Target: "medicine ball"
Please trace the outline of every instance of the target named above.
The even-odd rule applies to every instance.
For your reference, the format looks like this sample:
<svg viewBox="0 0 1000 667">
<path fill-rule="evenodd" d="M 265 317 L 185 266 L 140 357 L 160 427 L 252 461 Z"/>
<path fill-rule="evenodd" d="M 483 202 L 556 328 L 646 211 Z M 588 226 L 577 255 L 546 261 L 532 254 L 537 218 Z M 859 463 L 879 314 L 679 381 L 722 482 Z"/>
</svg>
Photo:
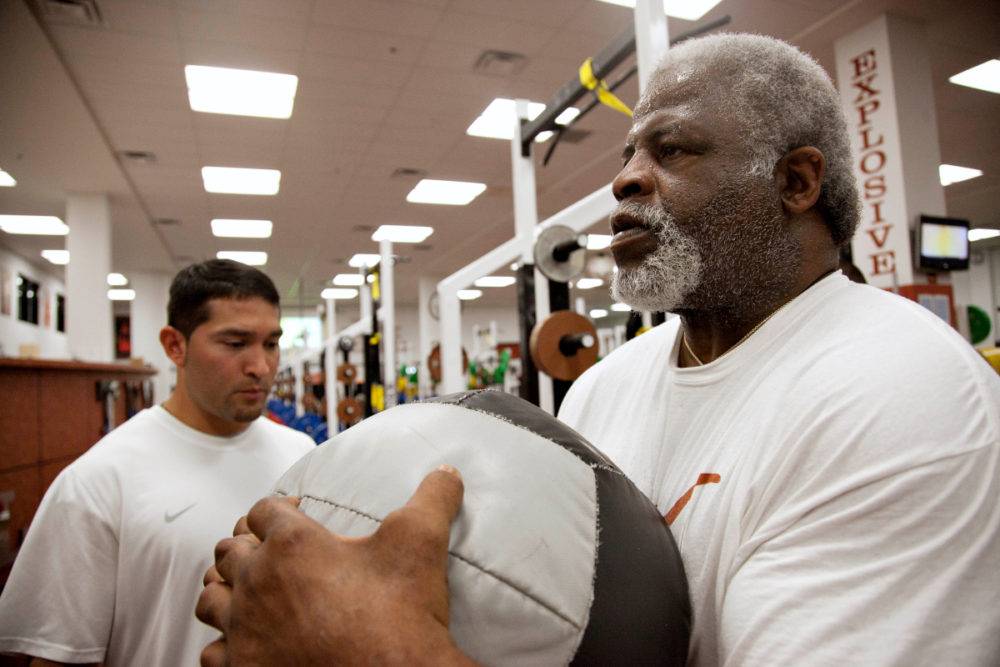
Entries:
<svg viewBox="0 0 1000 667">
<path fill-rule="evenodd" d="M 464 504 L 452 526 L 449 548 L 450 629 L 459 647 L 477 661 L 491 665 L 683 665 L 686 659 L 691 619 L 687 585 L 679 553 L 664 520 L 652 503 L 600 452 L 570 428 L 523 399 L 497 391 L 478 391 L 452 395 L 388 409 L 335 436 L 293 465 L 276 484 L 274 492 L 301 497 L 301 510 L 338 534 L 357 537 L 371 534 L 386 515 L 406 503 L 425 475 L 443 462 L 459 468 L 465 484 Z"/>
</svg>

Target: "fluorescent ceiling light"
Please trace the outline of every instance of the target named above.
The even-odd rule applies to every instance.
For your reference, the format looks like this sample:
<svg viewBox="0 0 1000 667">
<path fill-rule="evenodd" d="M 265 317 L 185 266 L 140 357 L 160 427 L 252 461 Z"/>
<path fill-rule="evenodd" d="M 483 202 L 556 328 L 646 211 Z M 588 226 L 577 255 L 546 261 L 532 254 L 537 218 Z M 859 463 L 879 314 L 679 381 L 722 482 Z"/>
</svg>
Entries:
<svg viewBox="0 0 1000 667">
<path fill-rule="evenodd" d="M 213 235 L 217 237 L 250 238 L 267 238 L 271 236 L 273 224 L 270 220 L 232 219 L 212 219 L 211 224 Z"/>
<path fill-rule="evenodd" d="M 516 282 L 516 278 L 508 276 L 485 276 L 474 281 L 474 285 L 477 287 L 504 287 L 512 285 Z"/>
<path fill-rule="evenodd" d="M 466 130 L 467 135 L 499 139 L 511 140 L 513 137 L 516 118 L 516 100 L 505 98 L 495 98 Z M 572 121 L 581 111 L 574 107 L 568 107 L 554 120 L 558 124 L 565 125 Z M 545 108 L 545 104 L 536 102 L 528 102 L 528 120 L 534 120 Z M 542 132 L 536 137 L 535 142 L 542 142 L 552 136 L 552 132 Z"/>
<path fill-rule="evenodd" d="M 606 317 L 608 315 L 608 311 L 604 309 L 591 309 L 589 312 L 590 317 L 594 319 Z"/>
<path fill-rule="evenodd" d="M 60 265 L 65 265 L 69 263 L 70 256 L 68 250 L 60 249 L 46 249 L 41 251 L 41 256 L 53 264 Z"/>
<path fill-rule="evenodd" d="M 229 259 L 249 265 L 254 266 L 259 266 L 267 263 L 267 253 L 262 251 L 219 251 L 216 255 L 218 259 Z"/>
<path fill-rule="evenodd" d="M 0 187 L 12 187 L 16 185 L 15 179 L 8 173 L 1 169 L 0 170 Z"/>
<path fill-rule="evenodd" d="M 119 273 L 109 273 L 107 276 L 107 284 L 114 287 L 123 286 L 128 283 L 127 278 L 123 274 Z"/>
<path fill-rule="evenodd" d="M 275 195 L 279 190 L 281 172 L 277 170 L 265 169 L 215 167 L 203 167 L 202 172 L 205 190 L 214 193 L 248 194 L 261 195 Z"/>
<path fill-rule="evenodd" d="M 580 114 L 580 110 L 575 107 L 568 107 L 556 117 L 554 123 L 561 125 L 567 125 Z"/>
<path fill-rule="evenodd" d="M 942 186 L 946 186 L 955 183 L 971 179 L 982 175 L 982 171 L 977 169 L 951 165 L 943 164 L 939 166 L 939 178 Z"/>
<path fill-rule="evenodd" d="M 588 234 L 587 246 L 585 247 L 589 250 L 600 250 L 609 247 L 613 235 L 601 234 Z"/>
<path fill-rule="evenodd" d="M 433 233 L 433 228 L 425 226 L 385 225 L 380 225 L 371 236 L 372 241 L 378 241 L 387 240 L 396 243 L 418 243 L 423 241 Z"/>
<path fill-rule="evenodd" d="M 581 278 L 576 281 L 575 286 L 579 289 L 591 289 L 603 285 L 603 280 L 599 278 Z"/>
<path fill-rule="evenodd" d="M 968 238 L 969 242 L 977 241 L 996 237 L 1000 236 L 1000 230 L 992 229 L 978 228 L 968 230 Z"/>
<path fill-rule="evenodd" d="M 627 312 L 631 311 L 631 307 L 629 305 L 622 303 L 615 303 L 610 306 L 610 310 L 616 312 Z"/>
<path fill-rule="evenodd" d="M 985 91 L 1000 94 L 1000 59 L 992 59 L 949 78 L 949 81 L 956 84 L 974 88 Z"/>
<path fill-rule="evenodd" d="M 663 0 L 664 11 L 668 16 L 688 20 L 698 20 L 722 0 Z M 600 0 L 600 1 L 621 6 L 635 8 L 635 0 Z"/>
<path fill-rule="evenodd" d="M 350 288 L 334 288 L 325 288 L 321 293 L 321 297 L 324 299 L 352 299 L 358 296 L 358 290 Z"/>
<path fill-rule="evenodd" d="M 298 82 L 298 76 L 285 74 L 216 67 L 188 65 L 185 70 L 190 105 L 193 111 L 225 114 L 286 119 L 291 116 Z"/>
<path fill-rule="evenodd" d="M 333 277 L 332 281 L 333 285 L 340 286 L 358 286 L 365 283 L 364 276 L 359 273 L 349 273 L 345 274 L 338 274 Z"/>
<path fill-rule="evenodd" d="M 52 216 L 0 215 L 0 230 L 10 234 L 43 235 L 67 235 L 70 229 L 58 217 Z"/>
<path fill-rule="evenodd" d="M 486 185 L 481 183 L 442 180 L 422 179 L 406 197 L 407 201 L 417 203 L 456 205 L 467 205 L 486 189 Z"/>
<path fill-rule="evenodd" d="M 131 301 L 135 299 L 135 290 L 131 289 L 108 289 L 107 296 L 109 300 L 118 301 Z"/>
<path fill-rule="evenodd" d="M 372 267 L 378 264 L 381 259 L 381 255 L 375 254 L 357 253 L 348 260 L 349 267 L 350 266 L 358 268 L 363 267 Z"/>
<path fill-rule="evenodd" d="M 473 289 L 464 289 L 462 290 L 457 290 L 457 295 L 458 299 L 463 300 L 471 300 L 476 299 L 481 297 L 483 293 L 481 290 Z"/>
</svg>

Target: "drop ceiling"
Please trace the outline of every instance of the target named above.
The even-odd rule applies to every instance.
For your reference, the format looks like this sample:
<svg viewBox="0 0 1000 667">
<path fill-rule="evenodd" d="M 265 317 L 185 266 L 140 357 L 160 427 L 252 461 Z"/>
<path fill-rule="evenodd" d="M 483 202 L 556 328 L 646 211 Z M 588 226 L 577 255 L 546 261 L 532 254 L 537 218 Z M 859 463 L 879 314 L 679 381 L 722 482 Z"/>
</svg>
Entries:
<svg viewBox="0 0 1000 667">
<path fill-rule="evenodd" d="M 399 303 L 416 303 L 419 277 L 443 278 L 514 236 L 509 142 L 466 136 L 465 129 L 495 96 L 547 101 L 576 71 L 633 20 L 631 10 L 590 0 L 90 0 L 78 8 L 40 0 L 0 0 L 0 167 L 14 174 L 19 186 L 0 189 L 0 213 L 63 215 L 69 193 L 106 192 L 110 197 L 114 236 L 111 269 L 119 272 L 154 271 L 171 274 L 189 262 L 214 256 L 217 250 L 264 250 L 270 255 L 265 270 L 275 279 L 286 305 L 315 306 L 333 274 L 354 271 L 345 262 L 356 252 L 378 252 L 370 232 L 380 224 L 429 225 L 437 231 L 417 246 L 397 245 L 396 292 Z M 948 215 L 969 218 L 975 226 L 1000 228 L 1000 96 L 948 84 L 947 77 L 1000 54 L 1000 3 L 969 0 L 724 0 L 699 22 L 670 19 L 668 29 L 675 36 L 723 15 L 732 18 L 725 30 L 759 32 L 787 39 L 813 54 L 832 73 L 833 41 L 887 11 L 926 23 L 943 162 L 982 169 L 984 176 L 945 188 Z M 540 164 L 548 145 L 536 149 L 538 209 L 541 220 L 606 184 L 615 175 L 628 117 L 599 106 L 574 124 L 574 140 L 559 143 L 546 167 Z M 300 77 L 293 115 L 287 121 L 196 113 L 189 109 L 183 68 L 187 63 L 291 73 Z M 270 168 L 282 171 L 280 193 L 274 197 L 207 194 L 199 170 L 206 165 Z M 469 206 L 459 207 L 407 203 L 404 197 L 420 177 L 484 182 L 488 189 Z M 210 232 L 212 218 L 271 219 L 275 227 L 270 239 L 217 239 Z M 0 235 L 0 245 L 40 264 L 40 249 L 62 246 L 62 239 Z M 514 304 L 514 288 L 488 289 L 485 303 Z M 628 105 L 635 103 L 637 85 L 633 78 L 617 91 Z M 600 288 L 586 293 L 593 306 L 610 303 Z M 475 66 L 491 50 L 521 57 L 485 58 L 493 67 Z"/>
</svg>

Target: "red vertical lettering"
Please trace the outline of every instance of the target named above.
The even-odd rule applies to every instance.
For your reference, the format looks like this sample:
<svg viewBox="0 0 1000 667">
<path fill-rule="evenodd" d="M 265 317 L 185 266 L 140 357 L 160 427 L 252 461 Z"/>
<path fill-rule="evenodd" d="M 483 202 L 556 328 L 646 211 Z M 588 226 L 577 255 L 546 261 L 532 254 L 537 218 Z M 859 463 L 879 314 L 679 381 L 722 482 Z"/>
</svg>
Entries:
<svg viewBox="0 0 1000 667">
<path fill-rule="evenodd" d="M 888 238 L 890 229 L 891 229 L 892 225 L 887 225 L 866 230 L 875 243 L 878 248 L 882 248 L 885 244 Z M 881 238 L 878 236 L 881 231 Z"/>
<path fill-rule="evenodd" d="M 864 190 L 864 198 L 869 199 L 881 197 L 886 193 L 885 179 L 884 175 L 876 175 L 866 179 L 863 184 Z"/>
<path fill-rule="evenodd" d="M 870 121 L 868 117 L 869 114 L 877 110 L 880 106 L 879 100 L 872 100 L 858 106 L 857 109 L 859 113 L 860 119 L 859 125 L 867 125 Z"/>
<path fill-rule="evenodd" d="M 882 135 L 879 134 L 875 143 L 873 143 L 869 135 L 871 128 L 865 128 L 860 131 L 862 139 L 862 145 L 860 150 L 862 151 L 882 145 L 884 140 Z"/>
<path fill-rule="evenodd" d="M 884 202 L 882 201 L 877 201 L 870 204 L 874 212 L 875 216 L 870 222 L 870 224 L 876 224 L 874 223 L 884 222 L 884 220 L 881 216 L 881 207 Z"/>
<path fill-rule="evenodd" d="M 860 77 L 873 71 L 877 68 L 874 49 L 870 49 L 850 61 L 854 64 L 855 73 L 854 78 Z"/>
<path fill-rule="evenodd" d="M 870 174 L 879 171 L 884 167 L 886 160 L 885 154 L 881 151 L 872 151 L 863 156 L 860 163 L 860 168 L 863 173 Z M 874 161 L 877 166 L 872 167 L 870 158 L 876 157 Z"/>
<path fill-rule="evenodd" d="M 870 85 L 875 78 L 876 74 L 871 74 L 871 75 L 861 80 L 854 81 L 852 85 L 860 91 L 854 102 L 856 104 L 860 102 L 866 97 L 878 95 L 880 91 L 875 89 Z"/>
<path fill-rule="evenodd" d="M 871 274 L 891 274 L 895 269 L 895 255 L 894 251 L 883 251 L 885 252 L 875 253 L 871 255 L 873 269 Z"/>
</svg>

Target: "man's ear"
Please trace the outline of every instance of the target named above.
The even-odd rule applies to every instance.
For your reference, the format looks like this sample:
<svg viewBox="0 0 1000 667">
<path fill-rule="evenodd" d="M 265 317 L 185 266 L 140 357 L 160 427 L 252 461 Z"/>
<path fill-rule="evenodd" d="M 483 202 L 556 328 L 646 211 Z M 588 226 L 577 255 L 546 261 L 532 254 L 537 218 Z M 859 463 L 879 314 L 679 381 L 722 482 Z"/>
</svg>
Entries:
<svg viewBox="0 0 1000 667">
<path fill-rule="evenodd" d="M 179 367 L 183 366 L 186 354 L 186 347 L 187 341 L 181 332 L 177 329 L 169 325 L 164 327 L 160 330 L 159 339 L 161 344 L 167 357 Z"/>
<path fill-rule="evenodd" d="M 821 151 L 810 145 L 791 150 L 780 159 L 776 167 L 775 172 L 780 196 L 785 210 L 792 214 L 802 213 L 813 207 L 818 200 L 825 171 L 825 158 Z"/>
</svg>

